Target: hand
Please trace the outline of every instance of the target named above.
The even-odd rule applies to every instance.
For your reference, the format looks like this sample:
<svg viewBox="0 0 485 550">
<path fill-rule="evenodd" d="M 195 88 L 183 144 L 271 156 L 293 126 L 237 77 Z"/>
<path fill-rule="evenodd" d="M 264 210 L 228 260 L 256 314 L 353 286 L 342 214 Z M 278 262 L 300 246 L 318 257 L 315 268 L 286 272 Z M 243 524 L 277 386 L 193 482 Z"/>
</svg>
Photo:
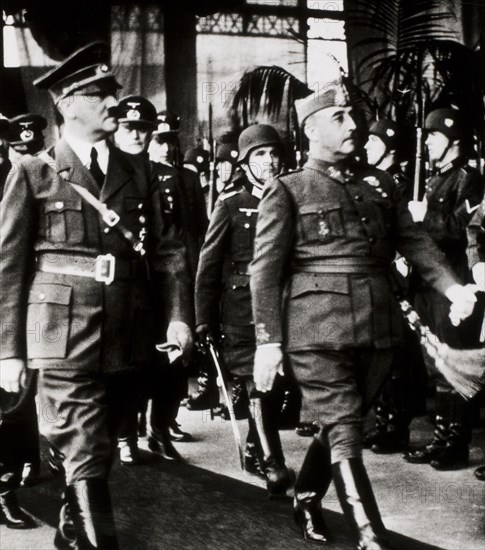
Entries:
<svg viewBox="0 0 485 550">
<path fill-rule="evenodd" d="M 256 390 L 263 392 L 271 391 L 277 373 L 283 374 L 283 353 L 280 345 L 262 345 L 257 347 L 255 355 L 254 370 L 253 374 L 256 387 Z"/>
<path fill-rule="evenodd" d="M 6 390 L 4 391 L 18 393 L 20 390 L 22 373 L 25 373 L 26 366 L 24 360 L 16 358 L 6 359 L 0 361 L 0 387 Z"/>
<path fill-rule="evenodd" d="M 427 211 L 427 200 L 423 198 L 423 201 L 409 201 L 408 208 L 410 212 L 415 223 L 421 222 L 423 221 Z"/>
<path fill-rule="evenodd" d="M 465 286 L 454 284 L 446 290 L 446 296 L 452 303 L 449 316 L 453 325 L 458 326 L 460 322 L 471 315 L 475 306 L 476 300 L 475 292 L 479 290 L 477 286 L 469 284 Z"/>
<path fill-rule="evenodd" d="M 481 291 L 485 292 L 485 262 L 479 262 L 473 266 L 472 270 L 473 278 L 476 284 Z"/>
<path fill-rule="evenodd" d="M 182 353 L 182 358 L 183 362 L 187 362 L 189 358 L 192 348 L 193 344 L 193 340 L 191 331 L 189 327 L 186 323 L 179 321 L 172 321 L 169 325 L 167 331 L 167 342 L 172 342 L 177 344 L 180 346 Z"/>
<path fill-rule="evenodd" d="M 405 258 L 401 257 L 395 260 L 395 264 L 396 270 L 400 273 L 403 278 L 407 277 L 409 273 L 409 265 Z"/>
</svg>

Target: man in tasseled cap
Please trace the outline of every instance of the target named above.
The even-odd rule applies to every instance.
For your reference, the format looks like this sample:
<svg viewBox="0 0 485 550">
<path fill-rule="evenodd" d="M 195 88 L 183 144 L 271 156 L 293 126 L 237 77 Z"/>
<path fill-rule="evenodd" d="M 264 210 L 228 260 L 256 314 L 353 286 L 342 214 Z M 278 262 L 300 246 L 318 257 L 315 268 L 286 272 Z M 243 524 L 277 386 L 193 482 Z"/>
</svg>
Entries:
<svg viewBox="0 0 485 550">
<path fill-rule="evenodd" d="M 352 106 L 345 84 L 338 78 L 319 93 L 295 102 L 299 121 L 309 141 L 309 158 L 303 169 L 281 176 L 263 190 L 256 230 L 255 253 L 250 269 L 257 346 L 254 369 L 256 389 L 269 392 L 282 365 L 284 350 L 303 394 L 302 421 L 318 421 L 320 430 L 309 447 L 295 486 L 295 518 L 306 540 L 319 544 L 327 544 L 328 532 L 322 517 L 320 504 L 333 478 L 339 500 L 361 550 L 389 549 L 387 536 L 362 458 L 362 429 L 363 417 L 391 366 L 394 345 L 400 341 L 402 327 L 399 306 L 392 293 L 388 273 L 396 249 L 403 253 L 431 284 L 449 298 L 455 323 L 470 314 L 475 302 L 474 289 L 461 286 L 431 239 L 414 224 L 406 207 L 396 196 L 392 180 L 384 172 L 354 165 L 356 125 L 351 113 Z"/>
<path fill-rule="evenodd" d="M 55 548 L 118 549 L 107 479 L 113 451 L 118 418 L 129 405 L 140 369 L 153 363 L 156 341 L 166 340 L 179 346 L 185 356 L 190 350 L 191 340 L 186 302 L 188 292 L 184 246 L 171 228 L 165 225 L 161 212 L 158 187 L 147 160 L 123 153 L 106 140 L 118 127 L 115 96 L 119 85 L 109 67 L 109 45 L 97 41 L 83 47 L 35 82 L 36 87 L 48 89 L 64 122 L 62 137 L 50 152 L 53 161 L 48 164 L 37 157 L 25 157 L 17 170 L 10 173 L 0 211 L 1 220 L 0 301 L 3 325 L 0 370 L 0 384 L 8 391 L 18 391 L 20 374 L 26 367 L 38 369 L 38 392 L 42 411 L 41 428 L 65 474 L 65 486 L 60 521 L 54 543 Z M 155 319 L 162 312 L 167 319 L 168 331 L 163 336 Z"/>
</svg>

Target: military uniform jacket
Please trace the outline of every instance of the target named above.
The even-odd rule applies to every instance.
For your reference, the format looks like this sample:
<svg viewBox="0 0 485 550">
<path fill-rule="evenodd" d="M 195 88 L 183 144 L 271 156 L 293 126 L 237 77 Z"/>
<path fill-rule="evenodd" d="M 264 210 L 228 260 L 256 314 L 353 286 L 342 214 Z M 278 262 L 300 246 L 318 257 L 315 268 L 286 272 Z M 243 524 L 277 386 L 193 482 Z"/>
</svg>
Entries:
<svg viewBox="0 0 485 550">
<path fill-rule="evenodd" d="M 345 349 L 370 346 L 386 349 L 401 340 L 402 322 L 398 304 L 393 295 L 389 268 L 397 250 L 413 263 L 427 280 L 442 291 L 457 281 L 451 271 L 443 265 L 444 257 L 425 232 L 413 223 L 406 204 L 397 197 L 394 183 L 388 174 L 371 168 L 339 168 L 311 157 L 303 169 L 283 176 L 266 188 L 260 205 L 255 246 L 255 256 L 250 268 L 257 343 L 284 342 L 290 351 L 316 349 Z M 284 287 L 288 295 L 283 312 L 281 296 Z"/>
<path fill-rule="evenodd" d="M 196 325 L 207 324 L 213 329 L 217 330 L 221 326 L 253 327 L 248 266 L 253 257 L 253 248 L 258 210 L 260 199 L 252 194 L 252 186 L 244 176 L 226 189 L 218 198 L 212 215 L 204 244 L 202 248 L 196 282 L 195 302 L 196 306 Z M 254 330 L 250 330 L 254 341 Z"/>
<path fill-rule="evenodd" d="M 152 360 L 154 339 L 164 339 L 160 326 L 154 322 L 154 313 L 163 312 L 168 319 L 185 321 L 188 315 L 185 304 L 187 290 L 185 252 L 182 244 L 170 230 L 164 234 L 157 181 L 151 178 L 149 163 L 110 146 L 107 174 L 101 191 L 91 175 L 65 141 L 61 140 L 51 152 L 55 162 L 49 165 L 37 157 L 25 157 L 16 170 L 10 172 L 0 210 L 1 229 L 0 236 L 0 305 L 3 326 L 1 358 L 27 358 L 31 367 L 91 369 L 109 372 L 129 368 Z M 91 278 L 40 271 L 36 269 L 36 260 L 75 264 L 83 256 L 94 258 L 107 252 L 116 258 L 115 280 L 108 286 Z M 115 228 L 107 227 L 96 210 L 76 193 L 68 182 L 74 182 L 86 188 L 120 216 L 124 225 L 135 235 L 145 236 L 146 261 L 141 258 Z M 150 282 L 147 275 L 148 269 L 152 274 Z"/>
<path fill-rule="evenodd" d="M 161 204 L 164 215 L 168 221 L 174 223 L 186 247 L 188 264 L 192 284 L 194 284 L 199 258 L 200 250 L 203 243 L 208 224 L 204 194 L 197 175 L 186 168 L 179 168 L 160 163 L 152 163 L 153 170 L 159 183 Z"/>
<path fill-rule="evenodd" d="M 457 274 L 463 282 L 467 282 L 468 263 L 466 254 L 468 242 L 467 237 L 467 228 L 475 213 L 479 208 L 484 194 L 484 181 L 478 171 L 468 166 L 464 157 L 460 157 L 440 168 L 429 180 L 426 187 L 427 211 L 422 224 L 434 241 L 444 253 Z"/>
</svg>

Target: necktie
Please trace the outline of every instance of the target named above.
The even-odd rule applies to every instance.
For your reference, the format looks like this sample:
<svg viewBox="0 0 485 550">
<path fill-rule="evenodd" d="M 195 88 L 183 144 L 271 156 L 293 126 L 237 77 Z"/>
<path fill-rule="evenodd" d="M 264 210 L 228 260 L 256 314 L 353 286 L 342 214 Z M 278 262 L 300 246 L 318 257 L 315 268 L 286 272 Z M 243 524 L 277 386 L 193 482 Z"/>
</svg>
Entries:
<svg viewBox="0 0 485 550">
<path fill-rule="evenodd" d="M 90 154 L 91 161 L 89 170 L 99 187 L 100 189 L 104 182 L 104 174 L 101 169 L 98 162 L 97 157 L 98 159 L 98 154 L 97 150 L 93 147 Z"/>
</svg>

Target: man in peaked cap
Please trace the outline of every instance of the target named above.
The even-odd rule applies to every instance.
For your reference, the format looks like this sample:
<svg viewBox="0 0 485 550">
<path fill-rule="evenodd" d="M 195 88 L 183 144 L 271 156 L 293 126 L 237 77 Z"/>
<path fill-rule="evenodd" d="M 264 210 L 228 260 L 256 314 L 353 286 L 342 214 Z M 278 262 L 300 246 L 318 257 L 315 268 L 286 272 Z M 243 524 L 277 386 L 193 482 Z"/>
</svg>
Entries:
<svg viewBox="0 0 485 550">
<path fill-rule="evenodd" d="M 153 162 L 172 165 L 177 165 L 181 162 L 180 155 L 180 147 L 178 137 L 178 132 L 180 124 L 180 118 L 176 115 L 166 110 L 157 113 L 156 127 L 152 134 L 152 139 L 148 150 L 150 158 Z"/>
<path fill-rule="evenodd" d="M 152 133 L 156 126 L 157 116 L 156 110 L 153 104 L 147 99 L 141 96 L 130 95 L 119 100 L 117 108 L 119 126 L 114 136 L 116 145 L 122 150 L 128 153 L 136 155 L 137 154 L 146 153 Z"/>
<path fill-rule="evenodd" d="M 17 170 L 10 173 L 0 211 L 1 220 L 0 301 L 4 331 L 0 359 L 0 383 L 8 392 L 18 389 L 20 375 L 26 366 L 38 370 L 38 388 L 41 410 L 50 412 L 41 421 L 41 431 L 62 462 L 66 482 L 55 548 L 118 549 L 107 481 L 119 418 L 128 406 L 139 376 L 138 370 L 153 363 L 156 341 L 166 340 L 180 346 L 185 356 L 191 349 L 191 333 L 188 326 L 186 265 L 184 245 L 162 219 L 158 187 L 147 160 L 123 153 L 106 140 L 119 127 L 115 114 L 117 83 L 109 68 L 109 45 L 94 42 L 77 51 L 34 83 L 39 87 L 48 89 L 64 122 L 62 139 L 51 150 L 52 161 L 48 164 L 37 157 L 25 157 Z M 160 335 L 155 319 L 162 311 L 167 320 L 167 335 Z"/>
<path fill-rule="evenodd" d="M 392 294 L 388 274 L 396 249 L 405 255 L 430 283 L 450 299 L 454 318 L 458 321 L 470 314 L 475 302 L 474 290 L 460 285 L 452 271 L 442 263 L 444 258 L 430 238 L 414 224 L 407 209 L 396 195 L 392 179 L 382 171 L 353 165 L 356 125 L 352 117 L 349 97 L 342 81 L 329 82 L 321 93 L 295 102 L 299 121 L 309 141 L 309 158 L 303 169 L 281 176 L 265 188 L 259 210 L 256 232 L 255 254 L 250 270 L 257 345 L 254 370 L 255 387 L 262 392 L 269 391 L 282 364 L 284 348 L 303 395 L 302 421 L 318 421 L 321 429 L 310 445 L 295 486 L 295 517 L 306 540 L 319 544 L 327 544 L 328 534 L 319 506 L 333 478 L 339 500 L 361 550 L 389 549 L 386 533 L 362 458 L 362 433 L 363 415 L 379 390 L 391 364 L 394 345 L 400 341 L 402 326 L 399 307 Z"/>
<path fill-rule="evenodd" d="M 16 116 L 10 120 L 9 137 L 9 142 L 11 147 L 17 154 L 17 158 L 26 154 L 35 155 L 41 152 L 45 146 L 43 131 L 47 128 L 47 121 L 43 116 L 32 113 L 27 113 Z"/>
<path fill-rule="evenodd" d="M 468 135 L 463 115 L 459 110 L 451 108 L 440 108 L 430 112 L 425 120 L 426 144 L 430 161 L 435 167 L 435 171 L 427 182 L 425 190 L 425 198 L 421 201 L 409 201 L 409 208 L 415 222 L 420 224 L 446 256 L 458 280 L 464 283 L 471 282 L 467 253 L 468 240 L 467 235 L 468 226 L 480 207 L 484 192 L 484 179 L 477 170 L 469 166 L 465 148 L 465 141 Z M 465 468 L 468 462 L 469 444 L 471 438 L 470 409 L 465 399 L 458 393 L 440 376 L 435 376 L 436 390 L 436 404 L 435 427 L 432 440 L 421 448 L 404 456 L 407 462 L 414 463 L 427 463 L 436 469 L 443 470 Z M 447 301 L 417 274 L 412 273 L 410 283 L 413 303 L 422 320 L 439 339 L 451 347 L 459 349 L 473 348 L 479 346 L 480 321 L 473 318 L 458 327 L 452 325 L 447 316 Z"/>
</svg>

